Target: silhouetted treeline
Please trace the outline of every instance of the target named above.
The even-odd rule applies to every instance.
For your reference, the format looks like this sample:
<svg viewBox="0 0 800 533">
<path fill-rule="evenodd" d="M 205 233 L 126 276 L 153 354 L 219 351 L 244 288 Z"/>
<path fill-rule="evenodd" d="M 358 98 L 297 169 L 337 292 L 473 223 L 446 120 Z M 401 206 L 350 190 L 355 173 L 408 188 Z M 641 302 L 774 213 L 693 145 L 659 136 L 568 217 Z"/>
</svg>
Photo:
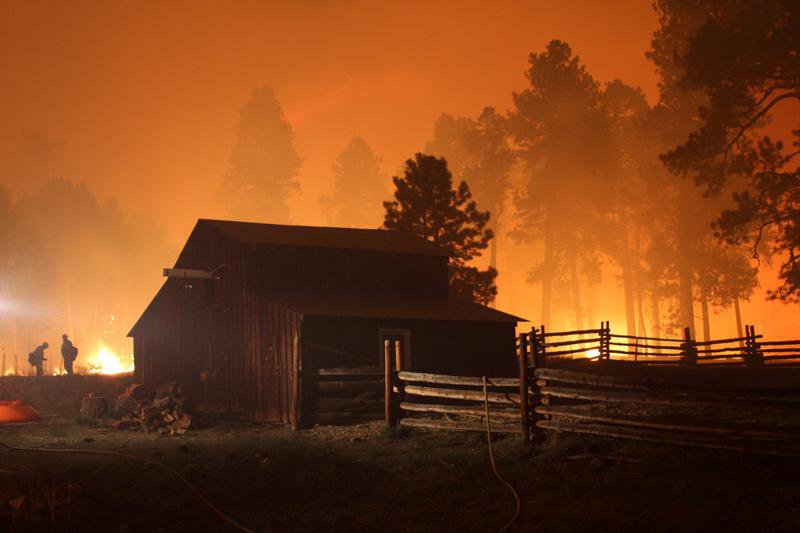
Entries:
<svg viewBox="0 0 800 533">
<path fill-rule="evenodd" d="M 784 0 L 757 2 L 658 0 L 653 5 L 660 22 L 646 53 L 658 76 L 658 97 L 649 103 L 642 90 L 617 79 L 601 84 L 566 41 L 555 40 L 529 56 L 526 86 L 513 93 L 513 105 L 505 113 L 488 106 L 474 118 L 442 113 L 423 152 L 407 163 L 404 177 L 395 177 L 395 201 L 387 204 L 385 226 L 411 229 L 432 240 L 447 241 L 456 256 L 452 278 L 456 291 L 485 302 L 494 296 L 499 237 L 535 246 L 535 256 L 513 253 L 513 263 L 528 265 L 528 280 L 541 288 L 537 320 L 549 324 L 568 316 L 578 329 L 596 321 L 594 290 L 601 282 L 618 284 L 629 334 L 657 336 L 675 332 L 676 328 L 702 326 L 703 337 L 708 338 L 713 309 L 733 308 L 741 332 L 740 301 L 749 299 L 758 285 L 758 269 L 751 259 L 760 253 L 781 261 L 781 286 L 769 293 L 775 298 L 797 302 L 800 274 L 797 216 L 799 124 L 790 143 L 763 135 L 771 110 L 800 99 L 798 57 L 800 26 L 797 3 Z M 233 214 L 263 220 L 286 220 L 286 196 L 298 187 L 294 180 L 301 162 L 294 147 L 292 131 L 270 89 L 258 89 L 243 109 L 238 135 L 222 190 Z M 361 137 L 355 136 L 333 164 L 333 192 L 319 199 L 332 224 L 369 226 L 385 186 L 379 158 Z M 485 217 L 484 223 L 470 222 L 490 251 L 487 271 L 475 265 L 484 245 L 462 255 L 468 239 L 444 237 L 445 218 L 426 222 L 425 217 L 451 202 L 466 217 L 466 206 Z M 455 271 L 470 268 L 482 273 L 465 292 Z M 451 186 L 463 180 L 467 189 Z"/>
<path fill-rule="evenodd" d="M 160 230 L 145 220 L 124 213 L 114 201 L 100 202 L 88 188 L 62 179 L 50 179 L 30 192 L 15 198 L 4 188 L 0 188 L 0 350 L 5 350 L 5 369 L 28 370 L 26 354 L 43 341 L 48 341 L 52 348 L 49 358 L 50 369 L 60 366 L 58 347 L 61 334 L 67 333 L 81 349 L 79 366 L 96 352 L 98 342 L 102 342 L 118 353 L 130 356 L 126 337 L 128 329 L 157 289 L 158 271 L 172 259 L 172 252 Z"/>
<path fill-rule="evenodd" d="M 541 255 L 529 259 L 529 281 L 541 286 L 539 320 L 547 324 L 554 320 L 554 307 L 567 310 L 578 329 L 586 325 L 588 292 L 604 278 L 618 279 L 630 334 L 659 336 L 680 327 L 702 325 L 703 337 L 709 338 L 711 310 L 733 307 L 741 333 L 740 301 L 748 299 L 758 285 L 757 268 L 750 259 L 760 251 L 785 258 L 781 273 L 782 284 L 771 296 L 796 302 L 800 268 L 795 258 L 800 250 L 795 210 L 798 191 L 797 151 L 786 150 L 786 144 L 757 132 L 772 106 L 798 97 L 798 16 L 796 4 L 773 1 L 740 9 L 710 1 L 687 2 L 664 0 L 654 3 L 660 22 L 647 55 L 659 76 L 659 97 L 651 106 L 641 90 L 618 80 L 599 84 L 566 42 L 556 40 L 529 57 L 528 87 L 513 94 L 513 107 L 502 117 L 489 107 L 476 119 L 443 114 L 434 125 L 434 138 L 425 149 L 448 159 L 452 173 L 475 188 L 478 206 L 499 214 L 511 208 L 514 224 L 508 229 L 516 242 L 537 244 Z"/>
</svg>

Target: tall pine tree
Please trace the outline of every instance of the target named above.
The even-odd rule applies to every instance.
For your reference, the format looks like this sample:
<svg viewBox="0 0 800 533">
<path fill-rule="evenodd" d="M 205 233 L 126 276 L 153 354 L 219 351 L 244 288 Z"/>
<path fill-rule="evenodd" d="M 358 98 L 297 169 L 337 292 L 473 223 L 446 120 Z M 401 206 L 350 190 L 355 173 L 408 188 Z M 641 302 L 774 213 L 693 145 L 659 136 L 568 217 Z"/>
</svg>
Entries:
<svg viewBox="0 0 800 533">
<path fill-rule="evenodd" d="M 380 160 L 361 136 L 354 136 L 332 165 L 334 177 L 334 190 L 332 194 L 320 197 L 319 203 L 327 213 L 329 220 L 337 226 L 374 227 L 380 215 L 376 208 L 380 206 L 380 201 L 386 197 L 386 179 L 380 168 Z"/>
<path fill-rule="evenodd" d="M 236 139 L 229 158 L 229 169 L 224 177 L 218 194 L 219 198 L 227 207 L 229 215 L 242 220 L 284 223 L 289 219 L 288 197 L 293 192 L 299 191 L 300 187 L 295 179 L 302 163 L 295 146 L 292 126 L 285 118 L 281 107 L 270 88 L 263 87 L 255 89 L 250 99 L 241 110 Z"/>
<path fill-rule="evenodd" d="M 450 295 L 484 304 L 492 303 L 497 293 L 495 282 L 497 270 L 491 267 L 481 270 L 469 264 L 474 258 L 481 256 L 493 237 L 492 231 L 486 228 L 490 218 L 490 212 L 479 211 L 466 182 L 462 181 L 457 188 L 453 189 L 453 180 L 445 159 L 418 153 L 414 159 L 407 160 L 403 177 L 392 177 L 395 186 L 394 201 L 384 202 L 385 213 L 384 228 L 412 232 L 441 246 L 450 252 Z"/>
</svg>

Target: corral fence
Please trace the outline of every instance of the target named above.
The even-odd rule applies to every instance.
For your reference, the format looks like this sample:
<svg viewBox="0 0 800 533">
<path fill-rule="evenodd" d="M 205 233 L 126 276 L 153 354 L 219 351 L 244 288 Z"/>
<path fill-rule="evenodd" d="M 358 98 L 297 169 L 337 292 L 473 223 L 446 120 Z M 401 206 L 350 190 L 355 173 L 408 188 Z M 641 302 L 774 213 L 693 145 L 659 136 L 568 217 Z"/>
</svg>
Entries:
<svg viewBox="0 0 800 533">
<path fill-rule="evenodd" d="M 351 424 L 380 419 L 384 409 L 384 370 L 379 365 L 371 366 L 318 368 L 304 374 L 303 381 L 307 391 L 305 397 L 306 403 L 305 424 Z"/>
<path fill-rule="evenodd" d="M 518 378 L 487 378 L 484 392 L 484 378 L 403 372 L 387 353 L 385 364 L 385 415 L 387 424 L 449 430 L 486 431 L 486 398 L 492 432 L 518 433 L 526 440 L 548 434 L 569 433 L 786 456 L 800 456 L 800 341 L 766 341 L 748 324 L 744 337 L 697 341 L 687 327 L 682 338 L 639 337 L 612 333 L 608 321 L 596 329 L 548 332 L 543 326 L 517 336 Z"/>
</svg>

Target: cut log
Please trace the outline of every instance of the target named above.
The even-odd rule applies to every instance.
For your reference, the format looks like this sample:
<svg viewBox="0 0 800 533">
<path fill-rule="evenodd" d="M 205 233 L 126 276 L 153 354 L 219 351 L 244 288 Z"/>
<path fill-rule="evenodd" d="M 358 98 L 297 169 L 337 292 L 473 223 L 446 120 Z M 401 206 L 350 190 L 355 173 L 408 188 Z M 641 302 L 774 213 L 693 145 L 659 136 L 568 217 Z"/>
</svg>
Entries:
<svg viewBox="0 0 800 533">
<path fill-rule="evenodd" d="M 663 342 L 683 343 L 685 341 L 683 339 L 669 338 L 649 337 L 643 336 L 640 337 L 620 334 L 613 334 L 613 333 L 608 336 L 614 338 L 622 338 L 638 340 L 654 341 Z"/>
<path fill-rule="evenodd" d="M 428 387 L 413 385 L 407 385 L 403 388 L 407 395 L 413 395 L 454 399 L 463 400 L 478 401 L 482 402 L 484 399 L 484 395 L 482 391 L 477 391 Z M 488 401 L 494 403 L 517 405 L 519 404 L 518 393 L 508 393 L 490 392 L 488 395 Z"/>
<path fill-rule="evenodd" d="M 422 373 L 402 371 L 398 373 L 400 381 L 460 385 L 483 387 L 482 377 L 474 377 L 456 376 L 426 373 Z M 487 381 L 490 386 L 501 387 L 519 387 L 519 378 L 487 378 Z"/>
<path fill-rule="evenodd" d="M 384 387 L 382 378 L 381 380 L 343 381 L 320 381 L 318 384 L 318 389 L 321 393 L 326 392 L 351 392 L 353 393 L 369 391 L 369 392 L 382 391 Z"/>
<path fill-rule="evenodd" d="M 652 388 L 644 384 L 632 382 L 632 380 L 610 376 L 606 376 L 566 370 L 545 368 L 540 368 L 535 370 L 535 376 L 543 380 L 564 383 L 599 386 L 614 388 L 645 390 L 652 390 Z M 546 383 L 536 383 L 540 386 L 546 386 Z"/>
<path fill-rule="evenodd" d="M 773 440 L 798 440 L 800 433 L 793 434 L 786 432 L 717 426 L 703 426 L 667 423 L 644 420 L 640 418 L 604 415 L 592 413 L 585 410 L 572 407 L 556 406 L 537 406 L 534 411 L 539 414 L 550 416 L 558 416 L 618 425 L 690 433 L 700 433 L 726 435 L 737 437 Z"/>
<path fill-rule="evenodd" d="M 374 366 L 348 367 L 333 367 L 316 369 L 308 373 L 309 376 L 373 376 L 377 378 L 382 378 L 384 373 L 382 367 L 376 365 Z"/>
<path fill-rule="evenodd" d="M 422 412 L 448 414 L 459 415 L 484 417 L 485 413 L 483 407 L 478 407 L 447 405 L 402 402 L 400 406 L 403 410 L 411 412 Z M 490 418 L 520 419 L 520 411 L 516 409 L 490 409 Z"/>
<path fill-rule="evenodd" d="M 666 345 L 653 345 L 633 343 L 621 342 L 609 342 L 608 344 L 611 346 L 618 346 L 635 349 L 637 348 L 659 350 L 674 350 L 680 352 L 684 348 L 679 345 L 672 346 Z"/>
<path fill-rule="evenodd" d="M 603 332 L 605 330 L 599 329 L 589 329 L 587 330 L 579 330 L 559 332 L 548 332 L 544 334 L 544 337 L 565 336 L 570 335 L 593 334 L 598 334 Z"/>
<path fill-rule="evenodd" d="M 612 391 L 555 387 L 547 387 L 540 388 L 540 393 L 544 396 L 581 400 L 587 400 L 603 402 L 695 406 L 729 406 L 775 408 L 797 409 L 800 405 L 800 398 L 767 398 L 763 397 L 755 398 L 744 396 L 705 396 L 671 393 Z"/>
<path fill-rule="evenodd" d="M 713 340 L 703 341 L 693 341 L 693 345 L 698 346 L 705 346 L 717 344 L 727 343 L 731 343 L 746 342 L 748 339 L 748 337 L 742 337 L 738 338 L 718 339 Z M 758 339 L 764 337 L 761 335 L 757 335 L 754 337 L 749 337 Z"/>
<path fill-rule="evenodd" d="M 434 420 L 413 418 L 403 418 L 398 422 L 401 426 L 417 428 L 438 429 L 452 431 L 473 431 L 486 432 L 486 425 L 482 423 L 456 422 L 454 421 Z M 522 433 L 521 425 L 518 424 L 502 426 L 504 425 L 493 424 L 491 428 L 493 433 Z"/>
<path fill-rule="evenodd" d="M 585 339 L 575 339 L 563 341 L 550 342 L 546 342 L 543 346 L 546 348 L 556 347 L 563 346 L 568 346 L 576 344 L 589 344 L 601 342 L 602 338 L 596 337 Z"/>
<path fill-rule="evenodd" d="M 800 457 L 800 448 L 784 447 L 777 446 L 773 447 L 749 445 L 745 443 L 726 441 L 722 439 L 717 440 L 688 435 L 675 435 L 653 430 L 644 430 L 611 426 L 587 424 L 575 424 L 544 420 L 538 420 L 535 426 L 550 431 L 579 433 L 650 442 L 742 452 L 753 453 L 795 458 Z"/>
</svg>

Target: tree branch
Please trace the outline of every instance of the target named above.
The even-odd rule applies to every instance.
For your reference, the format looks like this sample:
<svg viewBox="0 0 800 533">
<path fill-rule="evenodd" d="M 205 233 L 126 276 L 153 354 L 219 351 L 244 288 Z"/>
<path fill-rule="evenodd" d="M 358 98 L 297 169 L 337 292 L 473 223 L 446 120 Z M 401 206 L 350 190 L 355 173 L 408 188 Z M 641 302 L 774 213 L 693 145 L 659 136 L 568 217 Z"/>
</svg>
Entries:
<svg viewBox="0 0 800 533">
<path fill-rule="evenodd" d="M 800 99 L 800 92 L 789 92 L 777 96 L 753 116 L 746 124 L 742 126 L 732 140 L 728 143 L 724 149 L 724 152 L 727 153 L 733 145 L 737 143 L 739 140 L 746 132 L 750 128 L 760 119 L 769 112 L 769 110 L 782 100 L 790 98 Z"/>
</svg>

